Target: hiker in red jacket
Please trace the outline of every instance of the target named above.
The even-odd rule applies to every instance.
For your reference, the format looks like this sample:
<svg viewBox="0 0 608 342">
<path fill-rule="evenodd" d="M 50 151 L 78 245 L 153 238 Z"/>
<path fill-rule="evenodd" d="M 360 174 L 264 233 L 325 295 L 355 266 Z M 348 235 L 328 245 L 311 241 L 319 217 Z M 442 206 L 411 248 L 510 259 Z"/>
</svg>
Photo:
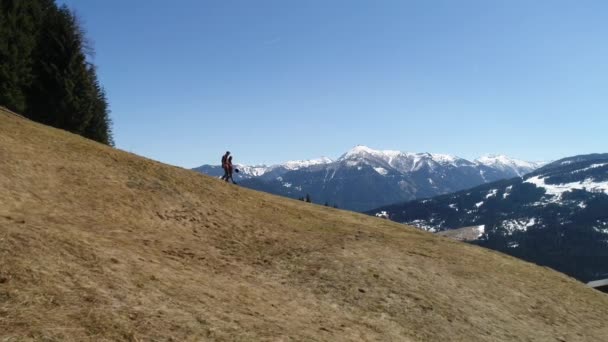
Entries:
<svg viewBox="0 0 608 342">
<path fill-rule="evenodd" d="M 229 163 L 228 165 L 229 161 L 230 152 L 228 150 L 222 157 L 221 164 L 222 162 L 222 167 L 224 171 L 224 175 L 221 178 L 221 179 L 226 181 L 227 183 L 230 176 Z"/>
<path fill-rule="evenodd" d="M 229 178 L 232 182 L 234 184 L 238 184 L 234 181 L 233 176 L 233 172 L 234 168 L 232 162 L 232 156 L 229 156 L 227 165 Z M 238 168 L 236 171 L 238 172 Z M 228 179 L 225 180 L 228 181 Z"/>
</svg>

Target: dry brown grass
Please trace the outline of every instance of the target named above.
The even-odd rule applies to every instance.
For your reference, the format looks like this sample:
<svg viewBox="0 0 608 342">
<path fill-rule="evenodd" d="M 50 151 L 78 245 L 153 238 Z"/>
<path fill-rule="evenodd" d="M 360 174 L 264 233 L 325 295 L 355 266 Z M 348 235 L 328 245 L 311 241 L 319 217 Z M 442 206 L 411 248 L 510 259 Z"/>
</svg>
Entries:
<svg viewBox="0 0 608 342">
<path fill-rule="evenodd" d="M 608 297 L 558 273 L 493 252 L 375 218 L 273 196 L 233 186 L 188 170 L 158 163 L 0 112 L 0 341 L 198 341 L 203 340 L 236 341 L 608 341 Z"/>
</svg>

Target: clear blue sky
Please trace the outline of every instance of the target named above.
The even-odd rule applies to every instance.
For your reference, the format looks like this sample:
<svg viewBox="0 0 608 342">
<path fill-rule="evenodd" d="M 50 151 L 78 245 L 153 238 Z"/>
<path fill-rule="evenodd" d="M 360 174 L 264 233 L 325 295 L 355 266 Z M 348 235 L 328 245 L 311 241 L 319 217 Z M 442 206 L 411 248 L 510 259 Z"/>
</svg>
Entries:
<svg viewBox="0 0 608 342">
<path fill-rule="evenodd" d="M 230 149 L 240 163 L 272 163 L 293 159 L 308 159 L 323 155 L 335 158 L 358 143 L 374 148 L 421 152 L 449 153 L 470 159 L 486 153 L 501 153 L 527 160 L 548 160 L 581 153 L 608 152 L 608 1 L 508 0 L 451 1 L 263 0 L 166 1 L 146 0 L 61 0 L 76 10 L 96 51 L 94 60 L 111 105 L 116 147 L 171 164 L 189 167 L 218 162 L 223 151 Z"/>
</svg>

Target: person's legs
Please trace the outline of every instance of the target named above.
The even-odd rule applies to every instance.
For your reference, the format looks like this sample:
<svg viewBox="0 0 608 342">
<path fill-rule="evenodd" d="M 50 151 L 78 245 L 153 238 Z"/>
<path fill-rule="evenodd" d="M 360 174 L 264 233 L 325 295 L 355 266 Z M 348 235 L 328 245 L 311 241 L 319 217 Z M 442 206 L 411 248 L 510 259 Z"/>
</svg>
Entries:
<svg viewBox="0 0 608 342">
<path fill-rule="evenodd" d="M 233 169 L 232 164 L 228 164 L 228 176 L 232 182 L 233 184 L 237 184 L 236 183 L 232 177 L 232 171 Z M 227 179 L 226 181 L 228 181 Z"/>
</svg>

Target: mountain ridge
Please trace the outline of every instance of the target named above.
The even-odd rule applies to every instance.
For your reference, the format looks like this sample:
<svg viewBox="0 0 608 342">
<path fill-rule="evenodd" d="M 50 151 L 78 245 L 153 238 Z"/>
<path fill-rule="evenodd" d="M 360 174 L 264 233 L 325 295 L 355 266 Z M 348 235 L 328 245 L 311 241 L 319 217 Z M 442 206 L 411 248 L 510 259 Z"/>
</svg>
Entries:
<svg viewBox="0 0 608 342">
<path fill-rule="evenodd" d="M 325 157 L 311 161 L 288 162 L 267 167 L 253 167 L 237 165 L 241 172 L 234 175 L 238 183 L 246 187 L 292 198 L 300 198 L 310 195 L 314 201 L 357 211 L 365 211 L 376 207 L 401 201 L 432 196 L 459 190 L 499 179 L 515 177 L 533 170 L 541 164 L 526 162 L 502 156 L 493 159 L 489 158 L 472 161 L 446 154 L 404 152 L 393 150 L 376 150 L 363 145 L 357 145 L 334 160 Z M 224 173 L 220 166 L 204 165 L 193 170 L 206 174 L 218 177 Z"/>
<path fill-rule="evenodd" d="M 484 234 L 479 235 L 479 244 L 556 269 L 586 281 L 608 276 L 608 195 L 608 154 L 591 154 L 570 157 L 558 160 L 521 177 L 489 183 L 450 194 L 382 207 L 368 212 L 374 214 L 383 212 L 393 220 L 431 231 L 443 231 L 469 226 L 484 226 Z"/>
<path fill-rule="evenodd" d="M 236 163 L 236 165 L 244 175 L 259 176 L 278 168 L 284 168 L 290 170 L 295 170 L 316 165 L 328 164 L 350 158 L 357 157 L 364 153 L 370 154 L 379 155 L 388 160 L 389 165 L 393 158 L 400 156 L 404 156 L 419 159 L 423 156 L 428 156 L 435 161 L 440 162 L 460 160 L 470 163 L 486 166 L 503 162 L 503 166 L 509 165 L 515 167 L 526 169 L 535 169 L 547 163 L 545 162 L 531 162 L 509 157 L 503 154 L 490 154 L 484 155 L 471 161 L 454 155 L 425 152 L 406 152 L 395 150 L 376 150 L 364 145 L 357 145 L 335 159 L 324 156 L 318 158 L 298 160 L 291 160 L 284 162 L 270 165 L 262 164 L 246 164 Z M 205 164 L 191 169 L 195 170 L 207 166 L 220 166 L 216 164 Z M 257 170 L 250 173 L 249 169 Z M 401 170 L 405 172 L 409 170 Z"/>
</svg>

